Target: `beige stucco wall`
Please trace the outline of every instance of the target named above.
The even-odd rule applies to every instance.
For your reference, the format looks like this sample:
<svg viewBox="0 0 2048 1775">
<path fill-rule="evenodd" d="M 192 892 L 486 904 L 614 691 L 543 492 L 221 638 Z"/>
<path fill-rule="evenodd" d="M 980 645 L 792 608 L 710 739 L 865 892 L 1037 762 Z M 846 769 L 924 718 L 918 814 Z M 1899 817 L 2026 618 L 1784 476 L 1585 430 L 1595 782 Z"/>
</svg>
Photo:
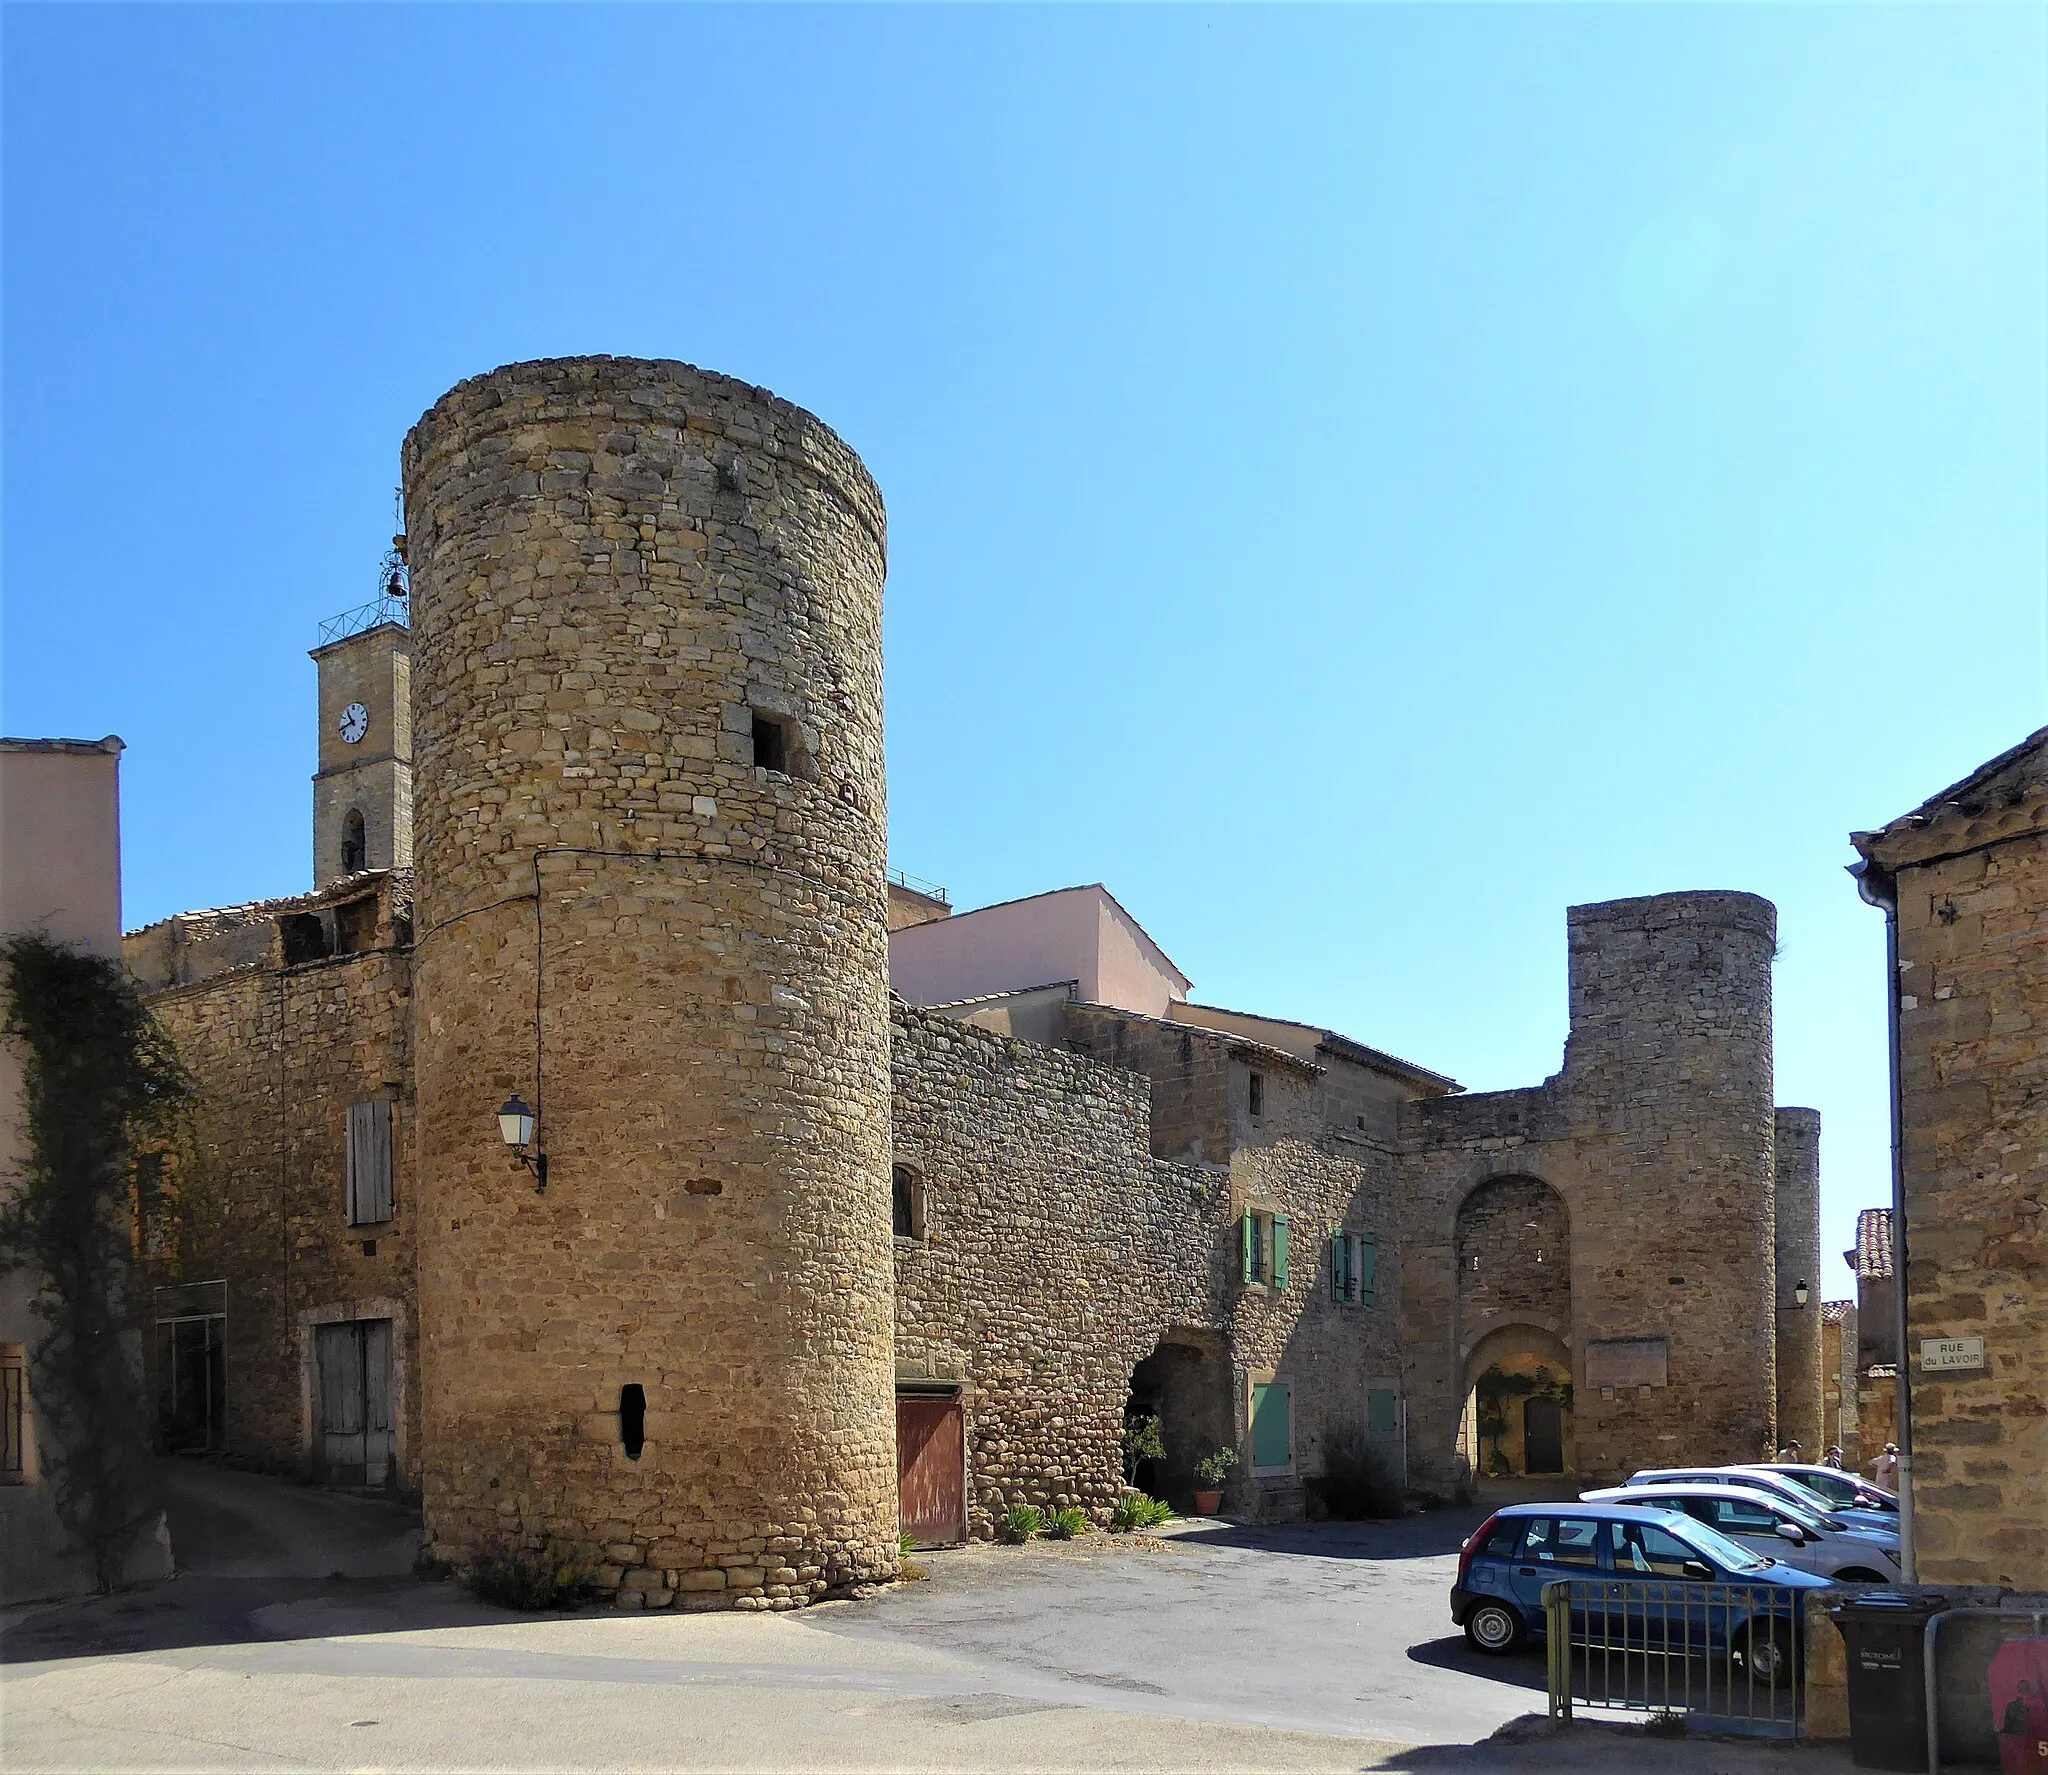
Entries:
<svg viewBox="0 0 2048 1775">
<path fill-rule="evenodd" d="M 1157 1018 L 1185 997 L 1189 984 L 1100 885 L 1060 890 L 893 931 L 890 937 L 890 982 L 893 990 L 912 1005 L 929 1006 L 1072 980 L 1083 1000 Z"/>
</svg>

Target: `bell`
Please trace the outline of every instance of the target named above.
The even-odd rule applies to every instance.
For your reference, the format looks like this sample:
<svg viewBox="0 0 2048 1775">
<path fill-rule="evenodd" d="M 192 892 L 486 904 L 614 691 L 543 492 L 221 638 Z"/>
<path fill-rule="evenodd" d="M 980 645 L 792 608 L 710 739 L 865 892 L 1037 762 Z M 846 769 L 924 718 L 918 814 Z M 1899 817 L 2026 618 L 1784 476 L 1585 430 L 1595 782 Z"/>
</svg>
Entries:
<svg viewBox="0 0 2048 1775">
<path fill-rule="evenodd" d="M 408 594 L 402 575 L 394 568 L 386 582 L 385 597 L 396 600 L 404 600 Z"/>
</svg>

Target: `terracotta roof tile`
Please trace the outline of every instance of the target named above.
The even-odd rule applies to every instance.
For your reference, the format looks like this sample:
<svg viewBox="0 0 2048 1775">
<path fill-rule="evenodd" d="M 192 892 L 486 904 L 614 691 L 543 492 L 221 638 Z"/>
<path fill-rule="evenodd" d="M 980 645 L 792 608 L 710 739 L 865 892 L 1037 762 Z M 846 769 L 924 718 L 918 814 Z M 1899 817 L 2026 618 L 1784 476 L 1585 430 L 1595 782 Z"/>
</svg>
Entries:
<svg viewBox="0 0 2048 1775">
<path fill-rule="evenodd" d="M 1892 1277 L 1893 1271 L 1893 1237 L 1892 1212 L 1888 1209 L 1873 1209 L 1860 1212 L 1857 1220 L 1855 1268 L 1859 1278 L 1880 1279 Z"/>
</svg>

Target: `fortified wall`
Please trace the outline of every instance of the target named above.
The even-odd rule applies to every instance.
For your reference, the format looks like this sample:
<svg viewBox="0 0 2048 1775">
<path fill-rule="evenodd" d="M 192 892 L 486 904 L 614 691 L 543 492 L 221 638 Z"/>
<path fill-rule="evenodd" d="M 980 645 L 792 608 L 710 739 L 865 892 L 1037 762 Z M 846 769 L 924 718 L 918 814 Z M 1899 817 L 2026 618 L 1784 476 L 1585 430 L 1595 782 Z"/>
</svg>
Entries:
<svg viewBox="0 0 2048 1775">
<path fill-rule="evenodd" d="M 1739 893 L 1691 893 L 1573 907 L 1568 914 L 1571 1024 L 1563 1071 L 1537 1089 L 1418 1100 L 1404 1112 L 1398 1192 L 1406 1207 L 1404 1314 L 1410 1329 L 1411 1462 L 1447 1487 L 1464 1464 L 1487 1469 L 1467 1408 L 1477 1379 L 1504 1359 L 1531 1358 L 1567 1381 L 1574 1473 L 1586 1481 L 1610 1481 L 1646 1464 L 1756 1460 L 1774 1445 L 1776 1383 L 1771 996 L 1776 913 L 1767 901 Z M 1487 1232 L 1488 1219 L 1521 1220 L 1534 1238 Z"/>
</svg>

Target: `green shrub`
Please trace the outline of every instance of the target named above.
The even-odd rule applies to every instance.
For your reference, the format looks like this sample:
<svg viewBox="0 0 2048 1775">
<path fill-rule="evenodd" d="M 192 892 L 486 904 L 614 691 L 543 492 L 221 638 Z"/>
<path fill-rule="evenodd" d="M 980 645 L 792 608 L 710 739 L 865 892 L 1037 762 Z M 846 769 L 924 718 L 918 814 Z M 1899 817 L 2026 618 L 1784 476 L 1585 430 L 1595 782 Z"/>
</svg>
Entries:
<svg viewBox="0 0 2048 1775">
<path fill-rule="evenodd" d="M 1044 1531 L 1050 1539 L 1069 1540 L 1090 1532 L 1093 1526 L 1084 1511 L 1075 1507 L 1066 1507 L 1052 1512 Z"/>
<path fill-rule="evenodd" d="M 1406 1513 L 1405 1499 L 1396 1469 L 1386 1455 L 1371 1446 L 1361 1427 L 1354 1425 L 1332 1430 L 1325 1443 L 1325 1470 L 1321 1480 L 1312 1482 L 1328 1515 L 1341 1520 L 1399 1518 Z"/>
<path fill-rule="evenodd" d="M 915 1551 L 915 1537 L 907 1532 L 899 1534 L 899 1552 L 906 1557 Z"/>
<path fill-rule="evenodd" d="M 1112 1532 L 1127 1532 L 1157 1526 L 1173 1519 L 1174 1512 L 1166 1503 L 1151 1498 L 1142 1492 L 1131 1490 L 1124 1493 L 1113 1507 L 1108 1525 Z"/>
<path fill-rule="evenodd" d="M 589 1598 L 596 1567 L 587 1549 L 549 1543 L 536 1550 L 500 1539 L 481 1547 L 464 1573 L 464 1583 L 480 1600 L 500 1606 L 529 1612 L 573 1608 Z"/>
<path fill-rule="evenodd" d="M 1027 1504 L 1013 1504 L 1006 1509 L 1001 1522 L 1001 1538 L 1014 1544 L 1022 1544 L 1044 1533 L 1046 1528 L 1046 1520 L 1042 1512 L 1035 1506 Z"/>
</svg>

